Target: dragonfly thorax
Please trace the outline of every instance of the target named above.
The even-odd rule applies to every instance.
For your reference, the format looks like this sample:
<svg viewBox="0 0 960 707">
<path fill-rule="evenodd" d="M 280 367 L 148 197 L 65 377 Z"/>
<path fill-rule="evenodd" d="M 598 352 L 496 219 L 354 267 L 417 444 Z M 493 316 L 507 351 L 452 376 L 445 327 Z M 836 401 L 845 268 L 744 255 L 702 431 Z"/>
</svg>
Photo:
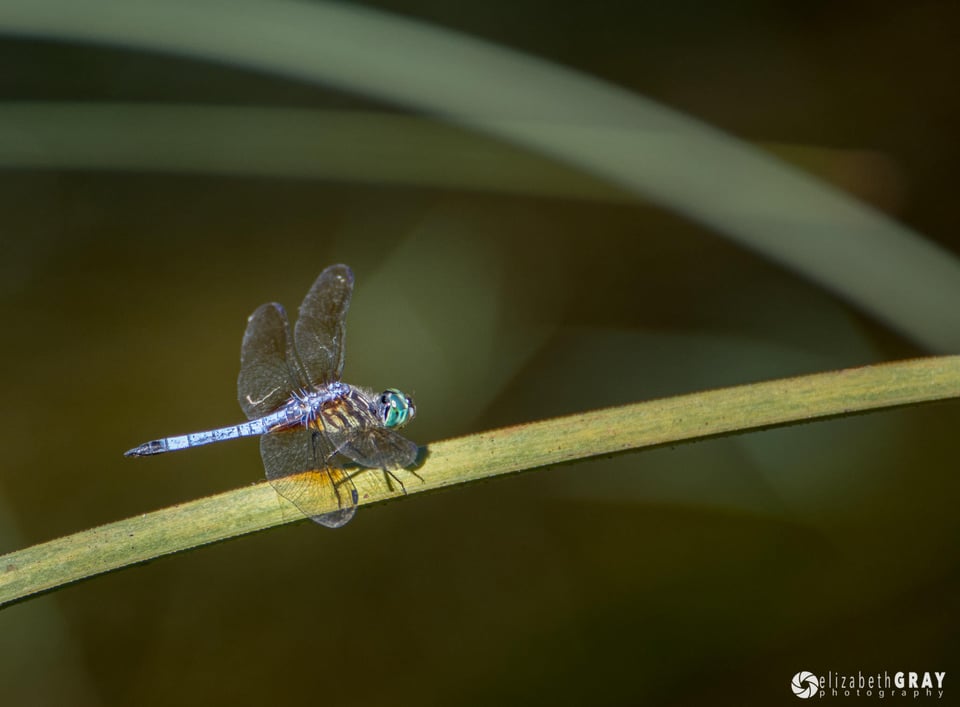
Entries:
<svg viewBox="0 0 960 707">
<path fill-rule="evenodd" d="M 280 427 L 287 427 L 297 425 L 308 427 L 314 426 L 319 418 L 326 420 L 326 424 L 337 424 L 334 419 L 344 420 L 344 410 L 341 406 L 349 400 L 365 405 L 374 416 L 388 429 L 401 427 L 415 418 L 416 408 L 412 399 L 397 389 L 387 389 L 378 395 L 368 390 L 351 386 L 341 382 L 334 382 L 324 385 L 294 391 L 290 399 L 276 415 Z M 277 423 L 271 424 L 276 430 Z M 331 420 L 331 413 L 336 412 Z M 347 411 L 346 418 L 351 415 Z"/>
<path fill-rule="evenodd" d="M 299 417 L 301 424 L 307 425 L 315 419 L 323 406 L 344 396 L 350 392 L 351 386 L 341 382 L 334 382 L 321 386 L 313 387 L 294 391 L 288 403 L 284 406 L 292 416 Z"/>
</svg>

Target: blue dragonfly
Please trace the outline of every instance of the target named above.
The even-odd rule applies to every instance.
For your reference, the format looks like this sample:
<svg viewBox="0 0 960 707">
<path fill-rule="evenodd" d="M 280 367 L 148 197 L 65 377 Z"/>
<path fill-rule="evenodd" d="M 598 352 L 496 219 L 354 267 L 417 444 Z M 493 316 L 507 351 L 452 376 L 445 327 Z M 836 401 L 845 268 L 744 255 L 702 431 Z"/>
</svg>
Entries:
<svg viewBox="0 0 960 707">
<path fill-rule="evenodd" d="M 379 394 L 340 381 L 344 360 L 345 321 L 353 289 L 353 272 L 345 265 L 332 265 L 320 274 L 300 306 L 292 339 L 285 309 L 275 302 L 262 305 L 249 317 L 241 349 L 241 364 L 238 382 L 238 400 L 249 421 L 218 429 L 150 441 L 127 451 L 126 456 L 147 456 L 260 434 L 261 453 L 267 477 L 274 489 L 314 521 L 328 527 L 341 527 L 354 516 L 359 498 L 351 474 L 338 460 L 346 459 L 362 467 L 382 470 L 403 489 L 403 485 L 393 472 L 411 466 L 417 458 L 418 446 L 395 431 L 412 420 L 417 412 L 412 398 L 393 388 Z M 317 509 L 332 507 L 338 510 L 318 514 Z"/>
</svg>

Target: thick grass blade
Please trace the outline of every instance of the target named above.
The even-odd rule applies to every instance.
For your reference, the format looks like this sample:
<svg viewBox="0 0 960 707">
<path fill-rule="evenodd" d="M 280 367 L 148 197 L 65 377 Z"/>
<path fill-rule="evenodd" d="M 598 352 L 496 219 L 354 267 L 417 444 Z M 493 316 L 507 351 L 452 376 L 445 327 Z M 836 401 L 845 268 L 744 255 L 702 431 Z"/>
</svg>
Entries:
<svg viewBox="0 0 960 707">
<path fill-rule="evenodd" d="M 422 451 L 423 464 L 415 470 L 424 481 L 407 483 L 407 501 L 417 493 L 596 456 L 868 411 L 960 397 L 960 355 L 905 361 L 752 384 L 609 408 L 519 425 L 434 443 Z M 123 520 L 0 556 L 0 606 L 104 572 L 305 518 L 295 507 L 277 495 L 266 482 Z M 355 479 L 362 506 L 398 498 L 403 494 L 387 485 L 380 473 L 363 473 Z"/>
</svg>

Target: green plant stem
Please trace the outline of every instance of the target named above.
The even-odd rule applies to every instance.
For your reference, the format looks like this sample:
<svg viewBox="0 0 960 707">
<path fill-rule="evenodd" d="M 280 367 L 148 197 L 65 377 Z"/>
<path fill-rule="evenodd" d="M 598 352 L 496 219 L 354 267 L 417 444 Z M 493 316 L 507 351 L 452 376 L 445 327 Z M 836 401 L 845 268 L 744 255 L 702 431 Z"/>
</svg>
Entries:
<svg viewBox="0 0 960 707">
<path fill-rule="evenodd" d="M 416 470 L 423 483 L 410 476 L 406 498 L 420 492 L 594 456 L 897 406 L 960 397 L 960 355 L 899 362 L 726 388 L 588 412 L 470 435 L 429 445 L 422 465 Z M 303 515 L 264 482 L 98 527 L 0 556 L 0 606 L 101 573 L 187 549 L 302 519 Z M 372 472 L 355 477 L 362 506 L 403 496 L 387 485 L 383 474 Z"/>
</svg>

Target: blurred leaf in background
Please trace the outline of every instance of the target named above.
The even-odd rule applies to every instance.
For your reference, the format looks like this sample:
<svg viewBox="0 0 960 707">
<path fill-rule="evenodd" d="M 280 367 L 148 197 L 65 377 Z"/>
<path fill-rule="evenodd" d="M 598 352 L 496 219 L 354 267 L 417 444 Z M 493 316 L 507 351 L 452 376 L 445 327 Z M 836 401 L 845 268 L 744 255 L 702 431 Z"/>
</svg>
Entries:
<svg viewBox="0 0 960 707">
<path fill-rule="evenodd" d="M 261 479 L 264 471 L 251 439 L 136 464 L 121 453 L 140 440 L 240 421 L 234 387 L 245 318 L 263 301 L 295 305 L 324 265 L 347 261 L 357 273 L 357 291 L 348 323 L 346 380 L 375 388 L 397 385 L 415 395 L 419 414 L 408 435 L 420 443 L 499 425 L 706 388 L 918 355 L 955 336 L 951 274 L 957 247 L 954 179 L 958 5 L 933 2 L 880 6 L 754 2 L 734 9 L 700 3 L 591 5 L 380 3 L 400 32 L 417 20 L 516 49 L 671 106 L 769 151 L 891 216 L 880 223 L 941 247 L 919 271 L 888 251 L 849 248 L 833 282 L 720 237 L 738 216 L 782 247 L 808 252 L 800 227 L 831 222 L 774 181 L 745 194 L 731 161 L 669 161 L 679 147 L 663 132 L 639 133 L 662 176 L 699 174 L 700 207 L 731 218 L 722 224 L 664 202 L 671 183 L 657 178 L 644 199 L 627 183 L 557 157 L 535 141 L 578 128 L 587 150 L 621 133 L 542 114 L 529 146 L 440 120 L 389 92 L 416 94 L 405 63 L 377 95 L 347 79 L 377 64 L 380 42 L 343 31 L 354 62 L 327 68 L 342 77 L 336 85 L 264 67 L 321 29 L 289 18 L 328 5 L 266 1 L 241 7 L 276 8 L 258 41 L 233 47 L 249 64 L 176 50 L 204 36 L 221 48 L 244 17 L 240 4 L 221 4 L 222 23 L 163 25 L 120 45 L 7 31 L 0 39 L 0 214 L 0 309 L 3 315 L 0 506 L 3 551 Z M 327 702 L 417 704 L 776 703 L 798 670 L 952 670 L 957 627 L 956 405 L 947 403 L 601 460 L 365 510 L 345 529 L 328 533 L 306 522 L 99 578 L 0 612 L 0 680 L 15 705 Z M 452 100 L 483 95 L 526 108 L 509 73 L 482 87 L 467 80 L 474 45 L 454 39 L 427 72 Z M 104 3 L 49 4 L 53 17 L 102 27 Z M 12 1 L 0 13 L 4 28 L 25 22 L 26 4 Z M 841 252 L 849 234 L 841 225 L 820 235 Z M 841 288 L 862 280 L 878 294 L 858 299 Z M 897 280 L 869 275 L 882 260 Z M 916 296 L 938 304 L 909 309 Z"/>
</svg>

